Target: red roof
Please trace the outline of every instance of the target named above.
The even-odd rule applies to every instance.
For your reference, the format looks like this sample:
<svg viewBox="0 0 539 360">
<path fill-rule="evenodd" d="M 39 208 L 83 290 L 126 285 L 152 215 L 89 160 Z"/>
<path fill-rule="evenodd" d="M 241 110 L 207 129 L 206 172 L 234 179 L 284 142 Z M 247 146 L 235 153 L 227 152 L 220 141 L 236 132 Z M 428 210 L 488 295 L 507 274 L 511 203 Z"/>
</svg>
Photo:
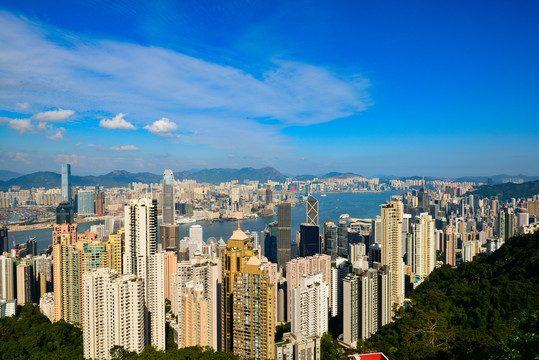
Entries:
<svg viewBox="0 0 539 360">
<path fill-rule="evenodd" d="M 349 355 L 348 359 L 353 360 L 390 360 L 382 353 L 372 353 L 370 354 L 361 354 Z"/>
</svg>

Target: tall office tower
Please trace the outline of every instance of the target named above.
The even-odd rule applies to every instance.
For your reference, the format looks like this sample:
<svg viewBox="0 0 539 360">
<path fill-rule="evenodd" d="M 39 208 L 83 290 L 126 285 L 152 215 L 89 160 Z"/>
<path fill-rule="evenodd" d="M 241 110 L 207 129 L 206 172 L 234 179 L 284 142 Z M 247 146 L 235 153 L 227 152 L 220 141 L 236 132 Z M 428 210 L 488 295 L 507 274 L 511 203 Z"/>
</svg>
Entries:
<svg viewBox="0 0 539 360">
<path fill-rule="evenodd" d="M 506 208 L 505 211 L 505 236 L 506 236 L 505 240 L 507 240 L 515 236 L 515 216 L 514 212 L 512 208 Z"/>
<path fill-rule="evenodd" d="M 179 252 L 180 248 L 180 240 L 179 225 L 173 224 L 160 224 L 160 241 L 162 250 L 170 251 Z"/>
<path fill-rule="evenodd" d="M 348 257 L 348 231 L 347 222 L 343 220 L 341 220 L 338 224 L 337 232 L 338 246 L 338 256 L 343 257 Z"/>
<path fill-rule="evenodd" d="M 311 275 L 319 272 L 322 273 L 322 279 L 329 287 L 328 298 L 329 296 L 329 302 L 328 306 L 332 307 L 331 300 L 332 283 L 331 268 L 331 256 L 324 254 L 319 254 L 309 257 L 292 259 L 286 266 L 286 284 L 287 288 L 286 301 L 286 310 L 287 312 L 283 318 L 290 320 L 291 308 L 291 290 L 297 287 L 300 283 L 302 276 L 307 275 Z"/>
<path fill-rule="evenodd" d="M 301 277 L 299 286 L 291 290 L 291 307 L 292 311 L 291 316 L 291 331 L 306 337 L 311 336 L 321 337 L 324 333 L 328 331 L 328 303 L 329 287 L 327 283 L 323 281 L 322 272 L 310 275 L 305 275 Z"/>
<path fill-rule="evenodd" d="M 199 244 L 203 244 L 203 229 L 201 225 L 191 225 L 189 229 L 189 237 L 197 243 Z"/>
<path fill-rule="evenodd" d="M 376 268 L 357 273 L 350 273 L 343 281 L 344 304 L 343 308 L 343 342 L 352 348 L 356 348 L 358 340 L 366 340 L 383 326 L 391 322 L 391 304 L 390 271 L 387 266 L 380 267 L 376 265 Z"/>
<path fill-rule="evenodd" d="M 353 271 L 353 265 L 344 258 L 337 258 L 335 267 L 331 267 L 331 316 L 336 317 L 343 313 L 343 280 L 347 275 Z"/>
<path fill-rule="evenodd" d="M 32 303 L 33 296 L 32 291 L 33 285 L 32 280 L 32 265 L 25 263 L 21 263 L 16 267 L 17 287 L 17 305 L 23 305 L 28 302 Z"/>
<path fill-rule="evenodd" d="M 77 193 L 77 212 L 79 216 L 91 216 L 95 215 L 95 192 L 92 190 L 79 190 Z"/>
<path fill-rule="evenodd" d="M 501 210 L 500 210 L 498 214 L 497 222 L 496 223 L 497 227 L 496 231 L 499 238 L 502 242 L 506 240 L 507 239 L 506 234 L 506 215 L 505 211 Z"/>
<path fill-rule="evenodd" d="M 115 270 L 120 274 L 122 273 L 123 269 L 122 262 L 123 264 L 123 254 L 125 238 L 125 229 L 121 228 L 117 233 L 110 234 L 108 240 L 106 244 L 109 258 L 109 267 Z"/>
<path fill-rule="evenodd" d="M 421 210 L 419 211 L 424 212 L 428 212 L 429 210 L 429 196 L 424 184 L 423 184 L 418 193 L 418 206 Z"/>
<path fill-rule="evenodd" d="M 70 164 L 63 164 L 62 167 L 62 173 L 61 177 L 62 183 L 62 202 L 67 202 L 72 203 L 71 184 L 71 168 Z"/>
<path fill-rule="evenodd" d="M 219 308 L 221 304 L 220 298 L 221 294 L 221 277 L 220 273 L 221 269 L 220 262 L 206 259 L 200 256 L 196 256 L 188 261 L 179 262 L 176 276 L 172 277 L 172 288 L 173 292 L 171 301 L 173 311 L 177 316 L 178 331 L 176 340 L 179 348 L 190 346 L 209 346 L 216 350 L 219 348 L 218 330 L 221 325 Z M 188 311 L 184 306 L 191 305 L 196 308 L 201 301 L 206 302 L 208 307 L 207 318 L 196 329 L 204 332 L 208 335 L 201 340 L 207 342 L 193 343 L 197 340 L 197 336 L 194 337 L 186 332 L 193 330 L 191 326 L 197 326 L 197 324 L 192 324 Z M 188 289 L 189 282 L 193 286 L 192 290 Z M 199 305 L 203 307 L 207 305 Z"/>
<path fill-rule="evenodd" d="M 275 309 L 274 286 L 267 271 L 261 269 L 261 264 L 253 250 L 251 239 L 239 229 L 234 232 L 222 254 L 222 286 L 221 309 L 222 313 L 221 326 L 222 346 L 221 350 L 234 353 L 244 358 L 266 359 L 274 358 L 274 325 L 273 321 Z"/>
<path fill-rule="evenodd" d="M 0 224 L 0 254 L 3 254 L 4 252 L 8 252 L 8 229 L 6 225 L 4 224 Z"/>
<path fill-rule="evenodd" d="M 369 260 L 368 258 L 369 263 L 369 267 L 373 267 L 373 263 L 376 262 L 381 262 L 382 257 L 382 253 L 381 244 L 380 244 L 375 243 L 370 246 L 369 251 Z"/>
<path fill-rule="evenodd" d="M 73 213 L 73 209 L 71 203 L 67 202 L 61 202 L 56 209 L 56 224 L 72 224 L 73 222 L 74 215 Z"/>
<path fill-rule="evenodd" d="M 174 180 L 174 176 L 172 170 L 165 170 L 163 175 L 162 184 L 163 202 L 162 206 L 163 224 L 175 224 L 175 211 Z"/>
<path fill-rule="evenodd" d="M 402 233 L 403 203 L 399 201 L 392 201 L 382 206 L 381 220 L 382 224 L 381 228 L 382 232 L 382 265 L 389 265 L 391 280 L 392 301 L 398 306 L 402 306 L 404 299 L 404 264 L 402 258 L 402 243 L 401 239 Z"/>
<path fill-rule="evenodd" d="M 148 199 L 140 199 L 136 200 L 132 200 L 124 206 L 125 245 L 125 249 L 123 257 L 123 274 L 133 274 L 146 279 L 146 270 L 149 256 L 156 253 L 157 249 L 157 201 Z"/>
<path fill-rule="evenodd" d="M 280 203 L 278 206 L 278 236 L 277 243 L 278 241 L 277 252 L 277 261 L 279 269 L 284 272 L 285 270 L 286 263 L 291 260 L 291 207 L 290 203 Z"/>
<path fill-rule="evenodd" d="M 376 219 L 372 220 L 372 229 L 371 244 L 381 244 L 382 240 L 381 234 L 382 235 L 381 225 L 382 225 L 381 221 L 381 217 L 377 215 Z"/>
<path fill-rule="evenodd" d="M 14 259 L 7 253 L 3 253 L 0 257 L 0 299 L 11 300 L 16 300 L 15 285 L 15 266 Z"/>
<path fill-rule="evenodd" d="M 267 224 L 265 230 L 263 230 L 261 236 L 262 240 L 261 245 L 262 243 L 262 255 L 266 257 L 269 261 L 273 263 L 277 263 L 277 249 L 278 227 L 278 222 L 274 222 Z"/>
<path fill-rule="evenodd" d="M 305 224 L 300 224 L 300 232 L 299 255 L 301 257 L 312 256 L 316 254 L 320 254 L 321 252 L 320 234 L 320 230 L 318 225 Z"/>
<path fill-rule="evenodd" d="M 148 271 L 145 283 L 146 285 L 146 304 L 148 311 L 148 327 L 150 331 L 149 343 L 154 346 L 159 350 L 164 350 L 166 347 L 165 320 L 165 254 L 161 252 L 153 254 L 148 257 Z"/>
<path fill-rule="evenodd" d="M 83 293 L 82 299 L 84 323 L 83 332 L 84 358 L 89 359 L 110 359 L 110 349 L 116 345 L 121 346 L 127 351 L 142 352 L 146 344 L 145 307 L 144 281 L 132 275 L 118 276 L 116 271 L 106 268 L 100 268 L 84 274 L 82 283 Z"/>
<path fill-rule="evenodd" d="M 272 195 L 271 185 L 267 185 L 266 189 L 265 194 L 266 205 L 271 204 L 273 200 Z"/>
<path fill-rule="evenodd" d="M 178 267 L 178 261 L 176 252 L 172 251 L 166 251 L 164 260 L 165 264 L 165 299 L 172 300 L 171 278 L 176 275 Z"/>
<path fill-rule="evenodd" d="M 318 200 L 314 197 L 311 195 L 309 195 L 306 202 L 307 206 L 307 224 L 312 225 L 319 225 L 318 218 Z"/>
<path fill-rule="evenodd" d="M 95 193 L 95 200 L 94 198 L 95 204 L 95 214 L 101 215 L 105 214 L 105 194 L 103 191 L 99 191 Z"/>
<path fill-rule="evenodd" d="M 412 225 L 412 229 L 413 233 L 412 238 L 412 253 L 410 257 L 412 261 L 412 271 L 418 279 L 424 279 L 434 270 L 436 263 L 436 247 L 434 233 L 434 221 L 428 213 L 421 213 L 420 215 Z"/>
<path fill-rule="evenodd" d="M 324 225 L 324 235 L 325 249 L 327 254 L 331 257 L 332 261 L 336 261 L 338 254 L 337 231 L 336 225 L 331 221 L 326 221 Z"/>
</svg>

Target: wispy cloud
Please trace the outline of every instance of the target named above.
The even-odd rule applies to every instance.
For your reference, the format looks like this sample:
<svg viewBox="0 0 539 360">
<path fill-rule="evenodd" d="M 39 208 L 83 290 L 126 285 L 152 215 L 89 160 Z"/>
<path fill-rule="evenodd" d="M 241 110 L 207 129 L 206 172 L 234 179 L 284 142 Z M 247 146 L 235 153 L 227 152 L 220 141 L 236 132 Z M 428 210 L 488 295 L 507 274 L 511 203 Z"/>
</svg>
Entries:
<svg viewBox="0 0 539 360">
<path fill-rule="evenodd" d="M 66 131 L 65 128 L 58 128 L 56 132 L 52 135 L 46 136 L 51 140 L 56 141 L 64 139 L 63 134 Z"/>
<path fill-rule="evenodd" d="M 27 110 L 29 108 L 30 104 L 27 102 L 23 102 L 21 103 L 16 103 L 17 110 L 18 109 L 23 110 Z"/>
<path fill-rule="evenodd" d="M 143 126 L 144 128 L 153 133 L 160 136 L 172 137 L 173 136 L 180 136 L 176 134 L 172 134 L 172 132 L 178 129 L 177 124 L 171 121 L 167 118 L 162 118 L 154 122 L 150 125 Z"/>
<path fill-rule="evenodd" d="M 137 147 L 133 145 L 123 145 L 121 146 L 114 146 L 110 147 L 110 150 L 117 151 L 137 151 L 141 150 Z"/>
<path fill-rule="evenodd" d="M 113 118 L 111 119 L 102 119 L 100 122 L 100 126 L 105 128 L 112 129 L 116 129 L 135 130 L 136 128 L 133 124 L 125 120 L 124 117 L 128 114 L 120 113 Z"/>
<path fill-rule="evenodd" d="M 60 109 L 56 110 L 48 111 L 38 113 L 34 117 L 35 120 L 43 122 L 61 122 L 66 120 L 73 116 L 75 112 L 72 110 L 67 110 Z"/>
</svg>

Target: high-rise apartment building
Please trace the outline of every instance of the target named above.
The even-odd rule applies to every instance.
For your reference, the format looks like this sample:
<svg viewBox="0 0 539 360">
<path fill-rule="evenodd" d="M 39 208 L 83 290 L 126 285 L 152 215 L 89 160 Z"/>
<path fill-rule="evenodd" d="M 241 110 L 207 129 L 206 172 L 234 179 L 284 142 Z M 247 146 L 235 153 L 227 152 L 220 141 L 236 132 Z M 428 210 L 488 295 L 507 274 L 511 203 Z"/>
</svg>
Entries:
<svg viewBox="0 0 539 360">
<path fill-rule="evenodd" d="M 8 253 L 3 253 L 0 257 L 0 299 L 11 300 L 16 300 L 15 285 L 15 273 L 16 275 L 14 260 Z"/>
<path fill-rule="evenodd" d="M 272 203 L 273 199 L 271 187 L 271 185 L 267 185 L 265 193 L 265 201 L 267 205 Z"/>
<path fill-rule="evenodd" d="M 402 236 L 403 202 L 394 200 L 382 206 L 381 213 L 381 224 L 382 242 L 381 246 L 382 256 L 382 265 L 386 265 L 390 268 L 391 290 L 391 297 L 394 304 L 401 306 L 404 301 L 404 265 L 402 257 Z"/>
<path fill-rule="evenodd" d="M 300 334 L 305 337 L 312 336 L 321 337 L 324 333 L 328 331 L 328 313 L 329 309 L 328 304 L 329 287 L 327 283 L 323 281 L 322 272 L 310 275 L 305 275 L 301 277 L 299 286 L 291 290 L 291 332 Z"/>
<path fill-rule="evenodd" d="M 146 288 L 146 306 L 148 310 L 148 322 L 147 326 L 150 331 L 149 343 L 159 350 L 164 350 L 166 346 L 165 319 L 165 255 L 162 251 L 148 256 L 148 270 L 145 282 Z"/>
<path fill-rule="evenodd" d="M 120 274 L 122 273 L 123 269 L 123 257 L 125 237 L 125 228 L 120 228 L 117 233 L 110 234 L 108 238 L 108 242 L 106 243 L 109 260 L 109 267 L 115 270 Z"/>
<path fill-rule="evenodd" d="M 147 343 L 147 331 L 145 301 L 144 281 L 133 275 L 126 275 L 118 276 L 116 271 L 106 268 L 100 268 L 84 274 L 82 283 L 83 293 L 82 299 L 84 324 L 83 329 L 84 358 L 89 359 L 110 359 L 110 349 L 116 345 L 121 346 L 126 350 L 141 353 Z"/>
<path fill-rule="evenodd" d="M 290 203 L 280 203 L 278 206 L 278 227 L 277 250 L 277 261 L 279 269 L 285 271 L 285 267 L 287 262 L 291 260 L 291 207 Z"/>
<path fill-rule="evenodd" d="M 436 248 L 434 232 L 434 221 L 428 213 L 421 213 L 411 225 L 412 227 L 412 244 L 411 248 L 412 252 L 409 256 L 411 260 L 412 270 L 416 278 L 424 279 L 434 270 L 436 263 Z"/>
<path fill-rule="evenodd" d="M 62 184 L 61 183 L 62 189 L 62 202 L 67 202 L 72 203 L 71 186 L 71 165 L 69 164 L 63 164 L 62 167 L 62 172 L 61 176 Z"/>
<path fill-rule="evenodd" d="M 347 275 L 353 271 L 353 263 L 348 262 L 346 258 L 337 258 L 335 265 L 336 266 L 331 268 L 331 316 L 336 317 L 343 313 L 343 280 Z"/>
<path fill-rule="evenodd" d="M 456 244 L 455 235 L 453 232 L 452 226 L 447 226 L 445 230 L 444 229 L 445 247 L 445 263 L 448 265 L 452 266 L 456 266 Z"/>
<path fill-rule="evenodd" d="M 95 201 L 94 199 L 95 205 L 95 214 L 102 215 L 106 214 L 105 213 L 105 193 L 102 191 L 99 191 L 95 192 Z"/>
<path fill-rule="evenodd" d="M 343 342 L 352 348 L 356 348 L 358 340 L 366 340 L 383 326 L 391 322 L 391 304 L 390 271 L 387 266 L 380 267 L 377 262 L 375 268 L 360 272 L 349 274 L 343 281 L 344 304 L 343 309 Z"/>
<path fill-rule="evenodd" d="M 77 212 L 79 216 L 91 216 L 95 215 L 95 194 L 94 190 L 79 190 L 77 193 Z"/>
<path fill-rule="evenodd" d="M 309 195 L 306 202 L 307 206 L 307 218 L 306 223 L 310 225 L 319 225 L 318 218 L 318 201 L 314 196 L 310 195 Z"/>
<path fill-rule="evenodd" d="M 244 358 L 266 359 L 274 358 L 274 314 L 275 310 L 274 287 L 266 270 L 262 269 L 258 257 L 253 250 L 251 238 L 239 229 L 234 232 L 222 254 L 222 293 L 221 302 L 222 320 L 221 331 L 223 351 L 232 352 Z"/>
<path fill-rule="evenodd" d="M 32 293 L 33 285 L 32 266 L 27 263 L 21 263 L 16 267 L 17 287 L 17 305 L 23 305 L 28 302 L 29 303 L 33 303 L 33 291 Z"/>
<path fill-rule="evenodd" d="M 515 224 L 515 217 L 514 210 L 511 208 L 505 208 L 504 213 L 505 211 L 505 240 L 507 240 L 515 236 L 516 229 Z"/>
<path fill-rule="evenodd" d="M 165 170 L 163 175 L 162 184 L 163 203 L 162 206 L 163 224 L 175 224 L 175 207 L 174 184 L 174 176 L 172 170 Z"/>
<path fill-rule="evenodd" d="M 172 308 L 177 317 L 177 343 L 179 348 L 190 346 L 209 346 L 216 350 L 219 348 L 219 340 L 220 314 L 219 309 L 221 305 L 220 299 L 221 295 L 221 268 L 219 260 L 215 261 L 206 259 L 200 256 L 196 256 L 191 260 L 178 263 L 177 274 L 172 277 Z M 196 315 L 200 318 L 201 324 L 191 324 L 192 319 L 186 306 L 203 311 L 207 308 L 207 313 Z M 190 334 L 187 333 L 194 330 L 204 332 L 206 336 Z"/>
</svg>

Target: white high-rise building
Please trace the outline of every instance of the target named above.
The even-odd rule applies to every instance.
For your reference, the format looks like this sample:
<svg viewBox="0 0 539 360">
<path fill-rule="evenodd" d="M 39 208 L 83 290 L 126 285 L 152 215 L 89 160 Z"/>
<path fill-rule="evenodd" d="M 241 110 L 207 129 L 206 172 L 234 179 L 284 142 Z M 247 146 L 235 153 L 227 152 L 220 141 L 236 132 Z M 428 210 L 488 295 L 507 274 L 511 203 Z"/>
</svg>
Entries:
<svg viewBox="0 0 539 360">
<path fill-rule="evenodd" d="M 123 346 L 125 350 L 140 353 L 146 344 L 147 330 L 145 323 L 146 312 L 145 303 L 144 280 L 133 275 L 126 275 L 118 276 L 117 271 L 107 268 L 98 268 L 82 275 L 82 290 L 84 355 L 85 359 L 110 359 L 110 349 L 116 345 Z"/>
<path fill-rule="evenodd" d="M 123 267 L 125 274 L 132 274 L 143 279 L 145 286 L 145 302 L 148 313 L 146 327 L 148 328 L 147 341 L 158 349 L 166 349 L 164 305 L 165 307 L 164 254 L 157 252 L 157 200 L 145 199 L 132 200 L 124 206 L 125 248 Z"/>
<path fill-rule="evenodd" d="M 413 252 L 410 257 L 412 261 L 412 270 L 416 277 L 423 279 L 427 277 L 434 269 L 436 264 L 436 248 L 434 230 L 435 227 L 433 218 L 427 213 L 421 213 L 412 225 L 413 232 L 412 239 L 412 246 L 411 248 Z"/>
<path fill-rule="evenodd" d="M 150 344 L 154 346 L 159 350 L 164 350 L 166 346 L 165 323 L 165 253 L 158 253 L 150 255 L 148 264 L 147 289 L 146 296 L 150 334 Z"/>
<path fill-rule="evenodd" d="M 392 299 L 393 303 L 400 306 L 404 303 L 404 263 L 402 257 L 402 233 L 403 211 L 403 202 L 394 200 L 382 206 L 381 213 L 381 263 L 388 266 L 390 270 Z"/>
<path fill-rule="evenodd" d="M 341 314 L 343 310 L 343 280 L 347 275 L 353 271 L 353 265 L 344 258 L 337 258 L 336 262 L 336 266 L 331 268 L 331 316 L 335 317 Z"/>
<path fill-rule="evenodd" d="M 344 279 L 343 284 L 344 301 L 343 312 L 343 342 L 353 348 L 357 347 L 357 341 L 367 339 L 380 328 L 391 321 L 391 300 L 390 271 L 387 266 L 379 267 L 379 263 L 375 263 L 376 269 L 371 269 L 358 273 L 351 273 Z"/>
<path fill-rule="evenodd" d="M 201 225 L 191 225 L 189 229 L 189 237 L 194 241 L 202 245 L 203 241 L 203 229 Z"/>
<path fill-rule="evenodd" d="M 13 258 L 6 253 L 4 255 L 0 255 L 0 299 L 11 300 L 16 299 L 15 288 L 15 276 Z"/>
<path fill-rule="evenodd" d="M 300 285 L 291 291 L 291 331 L 295 334 L 300 334 L 305 337 L 314 336 L 321 337 L 324 333 L 328 331 L 328 297 L 329 289 L 328 284 L 323 281 L 322 273 L 318 273 L 311 275 L 304 275 L 300 280 Z"/>
</svg>

